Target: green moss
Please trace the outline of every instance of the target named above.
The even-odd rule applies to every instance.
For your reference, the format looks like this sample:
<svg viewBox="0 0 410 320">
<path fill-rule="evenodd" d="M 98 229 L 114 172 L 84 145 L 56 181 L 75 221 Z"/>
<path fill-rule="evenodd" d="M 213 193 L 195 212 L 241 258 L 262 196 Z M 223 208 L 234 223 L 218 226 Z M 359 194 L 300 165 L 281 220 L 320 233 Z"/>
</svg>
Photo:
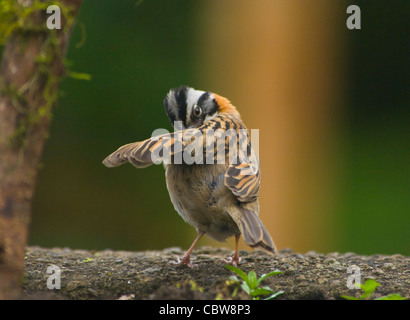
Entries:
<svg viewBox="0 0 410 320">
<path fill-rule="evenodd" d="M 39 53 L 35 59 L 36 67 L 35 72 L 25 85 L 17 89 L 13 83 L 6 87 L 2 86 L 2 95 L 6 95 L 10 98 L 13 105 L 20 114 L 16 130 L 10 137 L 10 144 L 15 147 L 24 148 L 26 141 L 26 137 L 29 132 L 31 127 L 41 122 L 45 117 L 51 118 L 51 111 L 58 98 L 58 93 L 57 86 L 61 76 L 69 76 L 79 79 L 90 79 L 89 75 L 78 73 L 68 70 L 67 65 L 64 59 L 62 50 L 59 43 L 60 39 L 59 32 L 68 33 L 74 21 L 73 9 L 65 5 L 58 1 L 46 1 L 34 0 L 30 6 L 18 5 L 16 0 L 2 0 L 0 3 L 0 46 L 4 45 L 10 36 L 19 37 L 20 49 L 24 50 L 25 45 L 30 37 L 37 33 L 43 33 L 45 38 L 41 46 Z M 58 5 L 61 11 L 62 18 L 65 22 L 61 30 L 52 29 L 48 29 L 45 23 L 35 24 L 36 19 L 33 18 L 35 14 L 40 14 L 47 18 L 46 11 L 50 5 Z M 43 93 L 43 103 L 35 109 L 28 107 L 23 95 L 29 87 L 34 87 Z M 61 61 L 60 65 L 56 64 L 56 61 Z"/>
<path fill-rule="evenodd" d="M 46 24 L 38 25 L 32 25 L 32 20 L 28 18 L 33 14 L 40 11 L 45 11 L 47 7 L 54 4 L 60 6 L 60 8 L 65 7 L 56 1 L 44 1 L 34 0 L 31 6 L 23 5 L 19 5 L 16 0 L 2 0 L 0 3 L 0 45 L 3 45 L 11 34 L 16 31 L 21 32 L 31 31 L 30 32 L 46 31 Z M 62 12 L 67 11 L 62 9 Z"/>
</svg>

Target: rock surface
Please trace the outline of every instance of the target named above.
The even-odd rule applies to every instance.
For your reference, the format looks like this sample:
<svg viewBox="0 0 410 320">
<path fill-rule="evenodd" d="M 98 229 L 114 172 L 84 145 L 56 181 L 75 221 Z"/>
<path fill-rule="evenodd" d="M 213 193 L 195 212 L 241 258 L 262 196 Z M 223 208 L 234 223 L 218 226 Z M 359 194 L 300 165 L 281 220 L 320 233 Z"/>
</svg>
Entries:
<svg viewBox="0 0 410 320">
<path fill-rule="evenodd" d="M 220 260 L 231 256 L 233 252 L 226 249 L 203 247 L 196 249 L 191 258 L 198 268 L 192 269 L 185 266 L 181 267 L 167 263 L 183 255 L 183 251 L 178 248 L 170 248 L 159 251 L 129 252 L 108 250 L 100 251 L 74 250 L 66 248 L 52 248 L 28 247 L 26 251 L 26 262 L 25 276 L 22 284 L 25 297 L 53 299 L 196 299 L 249 299 L 248 295 L 239 288 L 237 296 L 231 297 L 236 285 L 227 283 L 230 276 L 235 274 L 225 268 Z M 360 270 L 361 284 L 371 278 L 380 283 L 372 298 L 394 293 L 401 294 L 405 298 L 410 298 L 410 258 L 398 254 L 389 256 L 382 255 L 362 256 L 352 253 L 334 253 L 322 254 L 314 252 L 303 254 L 294 253 L 290 250 L 283 250 L 276 255 L 268 255 L 261 251 L 256 250 L 251 252 L 241 251 L 242 262 L 240 268 L 246 272 L 254 270 L 258 276 L 279 269 L 281 274 L 266 278 L 262 283 L 275 291 L 285 291 L 275 299 L 340 299 L 340 295 L 360 296 L 361 290 L 347 288 L 348 281 Z M 353 273 L 348 273 L 348 267 L 353 267 Z"/>
</svg>

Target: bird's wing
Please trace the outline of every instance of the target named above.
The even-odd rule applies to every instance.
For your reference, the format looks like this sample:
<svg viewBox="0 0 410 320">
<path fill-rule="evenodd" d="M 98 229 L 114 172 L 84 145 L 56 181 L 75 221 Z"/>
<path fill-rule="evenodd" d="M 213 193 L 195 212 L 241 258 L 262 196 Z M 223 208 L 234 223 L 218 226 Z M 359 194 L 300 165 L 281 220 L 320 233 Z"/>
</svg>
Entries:
<svg viewBox="0 0 410 320">
<path fill-rule="evenodd" d="M 201 126 L 197 128 L 192 128 L 181 130 L 171 133 L 166 133 L 161 135 L 155 136 L 143 141 L 131 143 L 124 145 L 104 159 L 103 164 L 107 167 L 116 167 L 128 162 L 132 163 L 135 167 L 140 168 L 148 167 L 153 164 L 158 164 L 162 162 L 169 163 L 175 160 L 176 155 L 181 155 L 177 160 L 182 162 L 182 152 L 186 151 L 195 158 L 195 154 L 201 156 L 206 148 L 206 141 L 203 137 L 207 130 L 221 129 L 220 121 L 216 119 L 212 119 Z M 213 158 L 213 154 L 211 151 L 211 158 Z M 199 139 L 200 135 L 203 138 Z M 206 140 L 211 142 L 211 139 Z"/>
<path fill-rule="evenodd" d="M 224 183 L 241 202 L 252 202 L 258 198 L 260 186 L 260 165 L 259 160 L 253 148 L 249 133 L 242 121 L 236 117 L 230 117 L 226 116 L 221 119 L 220 129 L 216 130 L 215 139 L 219 141 L 218 149 L 223 143 L 225 148 L 225 153 L 228 155 L 225 160 L 228 164 L 224 179 Z M 236 155 L 230 159 L 233 143 L 237 151 Z M 215 149 L 214 155 L 214 159 L 218 159 L 217 152 Z M 223 138 L 228 137 L 228 139 Z"/>
<path fill-rule="evenodd" d="M 243 161 L 236 164 L 230 164 L 228 167 L 224 177 L 224 183 L 241 202 L 250 202 L 255 200 L 258 198 L 260 186 L 260 171 L 259 162 L 256 156 L 257 155 L 253 155 L 250 160 L 245 162 Z"/>
<path fill-rule="evenodd" d="M 107 167 L 116 167 L 128 162 L 129 162 L 138 168 L 142 168 L 147 167 L 155 163 L 159 163 L 161 158 L 165 156 L 172 156 L 174 153 L 174 148 L 175 134 L 173 133 L 162 134 L 140 142 L 136 142 L 124 145 L 104 159 L 103 164 Z"/>
<path fill-rule="evenodd" d="M 238 119 L 222 114 L 197 128 L 182 130 L 153 137 L 144 141 L 131 143 L 123 146 L 108 156 L 102 163 L 108 167 L 116 167 L 128 162 L 139 168 L 147 167 L 153 164 L 166 163 L 179 163 L 174 160 L 187 163 L 187 154 L 196 163 L 216 163 L 225 163 L 230 160 L 231 146 L 237 147 L 236 161 L 229 162 L 224 179 L 225 184 L 241 202 L 249 202 L 255 200 L 258 196 L 260 181 L 259 161 L 252 149 L 250 140 L 245 125 Z M 219 150 L 225 151 L 221 160 Z M 183 152 L 187 153 L 182 157 Z M 213 135 L 208 136 L 209 132 Z"/>
</svg>

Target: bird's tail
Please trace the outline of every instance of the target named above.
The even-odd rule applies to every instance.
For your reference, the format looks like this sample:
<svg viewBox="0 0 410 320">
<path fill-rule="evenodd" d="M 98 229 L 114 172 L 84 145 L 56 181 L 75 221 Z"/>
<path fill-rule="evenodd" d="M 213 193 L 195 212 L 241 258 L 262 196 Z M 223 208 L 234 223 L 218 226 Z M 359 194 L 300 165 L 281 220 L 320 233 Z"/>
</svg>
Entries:
<svg viewBox="0 0 410 320">
<path fill-rule="evenodd" d="M 252 247 L 260 247 L 265 250 L 271 253 L 277 253 L 276 247 L 271 237 L 262 222 L 254 212 L 250 210 L 243 208 L 238 209 L 241 211 L 239 215 L 235 215 L 236 219 L 233 217 L 236 221 L 246 244 Z"/>
</svg>

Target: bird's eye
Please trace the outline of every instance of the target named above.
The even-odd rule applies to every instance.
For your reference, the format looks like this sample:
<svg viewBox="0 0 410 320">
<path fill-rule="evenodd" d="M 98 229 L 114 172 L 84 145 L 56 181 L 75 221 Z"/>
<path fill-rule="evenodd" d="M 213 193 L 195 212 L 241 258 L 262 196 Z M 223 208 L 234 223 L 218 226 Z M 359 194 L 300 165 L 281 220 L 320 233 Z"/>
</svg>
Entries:
<svg viewBox="0 0 410 320">
<path fill-rule="evenodd" d="M 197 105 L 193 111 L 193 115 L 196 117 L 199 117 L 202 113 L 202 108 L 198 106 Z"/>
</svg>

